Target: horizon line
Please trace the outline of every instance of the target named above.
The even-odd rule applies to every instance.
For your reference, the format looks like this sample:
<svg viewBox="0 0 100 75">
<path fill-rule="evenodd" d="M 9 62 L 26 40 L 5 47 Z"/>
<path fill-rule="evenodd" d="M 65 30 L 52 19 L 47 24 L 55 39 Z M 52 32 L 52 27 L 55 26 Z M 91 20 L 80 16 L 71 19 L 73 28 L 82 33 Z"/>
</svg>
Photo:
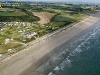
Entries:
<svg viewBox="0 0 100 75">
<path fill-rule="evenodd" d="M 100 2 L 97 3 L 97 2 L 83 1 L 28 1 L 24 0 L 26 1 L 20 0 L 12 0 L 14 1 L 10 0 L 0 0 L 0 2 L 48 2 L 52 3 L 53 2 L 66 3 L 66 2 L 70 3 L 74 3 L 79 4 L 80 3 L 87 4 L 85 3 L 94 4 L 100 4 Z"/>
</svg>

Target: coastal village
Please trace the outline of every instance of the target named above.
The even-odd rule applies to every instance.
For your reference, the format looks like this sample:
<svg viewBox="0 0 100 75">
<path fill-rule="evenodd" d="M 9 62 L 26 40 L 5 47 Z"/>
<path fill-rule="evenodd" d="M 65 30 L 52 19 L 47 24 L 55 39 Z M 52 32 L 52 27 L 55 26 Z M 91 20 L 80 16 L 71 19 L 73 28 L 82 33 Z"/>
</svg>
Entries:
<svg viewBox="0 0 100 75">
<path fill-rule="evenodd" d="M 1 2 L 0 5 L 1 8 L 5 6 L 9 7 L 12 6 L 20 6 L 26 4 L 23 2 Z"/>
<path fill-rule="evenodd" d="M 46 34 L 50 31 L 51 31 L 55 30 L 55 26 L 45 25 L 46 24 L 50 22 L 50 19 L 56 14 L 47 13 L 43 12 L 43 14 L 39 14 L 42 15 L 46 16 L 44 14 L 48 15 L 47 16 L 46 18 L 44 17 L 43 19 L 45 20 L 39 23 L 38 22 L 33 20 L 33 22 L 16 22 L 18 21 L 14 22 L 0 22 L 0 58 L 2 58 L 3 53 L 5 56 L 6 52 L 7 54 L 11 54 L 17 51 L 15 50 L 19 48 L 22 46 L 27 43 L 32 41 Z M 22 5 L 26 4 L 24 3 L 20 2 L 22 3 L 14 2 L 11 3 L 6 2 L 0 3 L 0 12 L 3 13 L 12 13 L 18 11 L 19 14 L 19 10 L 17 9 L 6 8 L 4 7 L 8 7 L 12 6 L 13 8 L 13 6 L 18 7 L 21 5 Z M 22 13 L 23 15 L 23 12 Z"/>
<path fill-rule="evenodd" d="M 15 47 L 16 46 L 19 45 L 20 47 L 20 45 L 25 43 L 30 42 L 30 41 L 40 37 L 38 33 L 42 31 L 38 29 L 42 28 L 40 29 L 46 29 L 50 27 L 51 29 L 51 26 L 49 26 L 41 25 L 41 26 L 36 24 L 35 22 L 31 23 L 27 22 L 0 22 L 0 29 L 1 27 L 0 32 L 0 36 L 1 34 L 0 40 L 3 40 L 1 41 L 0 41 L 0 45 L 4 45 L 4 46 L 8 44 L 10 44 L 12 43 L 12 47 L 9 45 L 8 50 L 8 52 L 11 52 L 12 49 L 12 53 L 13 52 L 12 48 L 13 50 L 13 44 L 16 43 Z M 8 37 L 3 37 L 6 36 Z M 37 31 L 36 29 L 37 27 Z"/>
</svg>

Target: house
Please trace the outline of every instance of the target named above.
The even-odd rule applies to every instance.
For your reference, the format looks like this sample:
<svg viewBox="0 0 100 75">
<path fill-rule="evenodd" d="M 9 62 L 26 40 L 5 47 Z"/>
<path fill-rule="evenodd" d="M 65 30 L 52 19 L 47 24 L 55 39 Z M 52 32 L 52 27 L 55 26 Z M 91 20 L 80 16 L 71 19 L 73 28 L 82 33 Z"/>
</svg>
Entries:
<svg viewBox="0 0 100 75">
<path fill-rule="evenodd" d="M 1 2 L 0 4 L 0 8 L 2 8 Z"/>
<path fill-rule="evenodd" d="M 0 54 L 0 59 L 2 56 L 2 54 Z"/>
<path fill-rule="evenodd" d="M 13 50 L 12 49 L 8 49 L 8 52 L 13 52 Z"/>
<path fill-rule="evenodd" d="M 8 7 L 11 6 L 9 7 L 13 6 L 14 7 L 24 5 L 26 3 L 18 2 L 3 2 L 1 3 L 3 7 L 4 6 Z"/>
</svg>

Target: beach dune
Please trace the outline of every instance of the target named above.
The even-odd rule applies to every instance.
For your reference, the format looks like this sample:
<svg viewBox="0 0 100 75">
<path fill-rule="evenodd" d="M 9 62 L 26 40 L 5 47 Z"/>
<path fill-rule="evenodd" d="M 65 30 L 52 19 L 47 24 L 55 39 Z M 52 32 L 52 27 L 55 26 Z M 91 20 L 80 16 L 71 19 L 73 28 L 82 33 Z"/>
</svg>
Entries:
<svg viewBox="0 0 100 75">
<path fill-rule="evenodd" d="M 92 16 L 90 16 L 76 24 L 71 27 L 67 28 L 69 29 L 64 30 L 61 32 L 49 38 L 49 37 L 46 39 L 42 41 L 41 42 L 31 46 L 27 48 L 27 50 L 19 54 L 18 54 L 9 60 L 5 62 L 0 65 L 0 75 L 29 75 L 34 71 L 40 66 L 48 60 L 52 56 L 56 53 L 60 51 L 64 43 L 67 42 L 80 34 L 85 31 L 89 28 L 94 25 L 98 25 L 96 24 L 99 19 L 100 18 L 94 15 Z"/>
</svg>

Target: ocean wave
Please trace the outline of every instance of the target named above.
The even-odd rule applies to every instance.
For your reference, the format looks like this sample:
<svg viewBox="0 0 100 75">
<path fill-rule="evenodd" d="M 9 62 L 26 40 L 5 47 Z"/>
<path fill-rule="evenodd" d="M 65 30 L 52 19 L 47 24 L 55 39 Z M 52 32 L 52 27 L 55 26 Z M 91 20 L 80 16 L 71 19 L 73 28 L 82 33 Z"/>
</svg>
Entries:
<svg viewBox="0 0 100 75">
<path fill-rule="evenodd" d="M 61 69 L 57 66 L 54 70 L 58 71 L 59 70 Z"/>
<path fill-rule="evenodd" d="M 69 67 L 71 66 L 71 60 L 67 58 L 61 63 L 60 67 L 62 71 L 64 69 L 65 69 L 66 66 Z"/>
<path fill-rule="evenodd" d="M 54 75 L 56 75 L 51 72 L 47 75 Z"/>
</svg>

